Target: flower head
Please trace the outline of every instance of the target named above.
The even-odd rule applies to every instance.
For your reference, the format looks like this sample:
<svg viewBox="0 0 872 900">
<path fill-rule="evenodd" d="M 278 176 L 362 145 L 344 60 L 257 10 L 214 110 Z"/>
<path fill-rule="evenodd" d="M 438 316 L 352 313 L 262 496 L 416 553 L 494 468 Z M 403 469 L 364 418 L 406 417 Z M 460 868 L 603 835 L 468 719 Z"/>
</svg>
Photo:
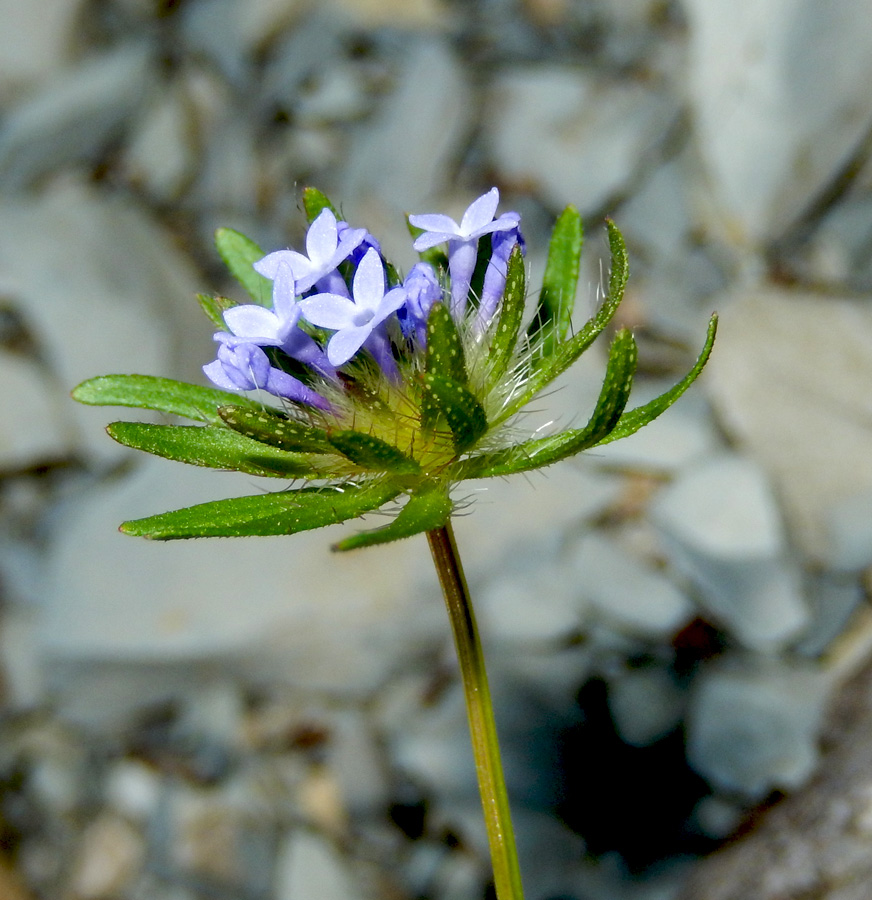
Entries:
<svg viewBox="0 0 872 900">
<path fill-rule="evenodd" d="M 424 257 L 404 278 L 383 257 L 374 237 L 338 221 L 325 196 L 310 189 L 303 196 L 311 224 L 306 239 L 307 256 L 286 249 L 265 255 L 251 242 L 235 233 L 219 245 L 223 256 L 256 303 L 237 305 L 222 298 L 201 298 L 201 305 L 219 327 L 217 358 L 203 370 L 222 391 L 140 376 L 108 376 L 80 385 L 75 396 L 84 402 L 141 406 L 202 420 L 206 428 L 142 425 L 109 431 L 116 439 L 159 455 L 215 467 L 310 481 L 302 488 L 219 501 L 126 523 L 123 530 L 158 538 L 289 533 L 349 519 L 401 499 L 403 508 L 390 524 L 343 540 L 342 549 L 394 540 L 443 526 L 452 512 L 452 489 L 465 479 L 497 477 L 539 468 L 632 433 L 667 409 L 698 376 L 712 347 L 715 319 L 697 364 L 672 389 L 639 408 L 625 411 L 637 360 L 634 339 L 627 329 L 618 330 L 611 344 L 602 390 L 586 425 L 543 436 L 519 437 L 518 413 L 577 359 L 610 322 L 621 300 L 627 276 L 627 255 L 618 228 L 608 222 L 611 264 L 607 295 L 592 319 L 573 334 L 570 327 L 582 239 L 580 216 L 570 206 L 556 222 L 541 288 L 528 312 L 523 238 L 517 213 L 496 214 L 499 196 L 495 188 L 472 202 L 459 223 L 440 215 L 410 216 L 410 226 L 421 230 L 414 243 Z M 479 298 L 468 299 L 480 239 L 490 234 L 490 255 Z M 272 281 L 272 308 L 259 305 L 265 286 L 252 271 Z M 282 408 L 263 406 L 263 391 L 275 396 Z M 448 262 L 430 249 L 448 243 Z M 255 400 L 238 392 L 261 391 Z"/>
</svg>

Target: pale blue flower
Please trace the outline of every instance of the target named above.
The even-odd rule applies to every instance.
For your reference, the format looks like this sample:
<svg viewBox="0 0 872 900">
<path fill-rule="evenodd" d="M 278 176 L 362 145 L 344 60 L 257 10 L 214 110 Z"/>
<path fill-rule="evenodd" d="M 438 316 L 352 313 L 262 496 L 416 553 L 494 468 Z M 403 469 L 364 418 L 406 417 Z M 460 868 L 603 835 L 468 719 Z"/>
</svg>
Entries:
<svg viewBox="0 0 872 900">
<path fill-rule="evenodd" d="M 426 345 L 426 321 L 433 303 L 442 299 L 443 292 L 433 267 L 426 262 L 419 262 L 410 269 L 403 283 L 406 299 L 405 306 L 398 312 L 402 317 L 404 332 L 407 336 L 414 335 L 420 347 Z"/>
<path fill-rule="evenodd" d="M 230 334 L 218 333 L 215 338 L 220 344 L 215 361 L 203 367 L 203 371 L 212 382 L 223 389 L 238 391 L 262 389 L 276 396 L 303 403 L 325 410 L 329 409 L 329 404 L 322 396 L 291 375 L 271 365 L 266 353 L 258 345 L 236 341 Z"/>
<path fill-rule="evenodd" d="M 398 286 L 386 292 L 385 271 L 381 258 L 375 249 L 370 249 L 363 258 L 355 273 L 352 285 L 353 299 L 334 293 L 320 293 L 301 300 L 299 304 L 306 319 L 316 326 L 336 331 L 327 344 L 327 357 L 332 366 L 340 366 L 349 361 L 372 335 L 378 340 L 377 327 L 402 306 L 406 298 L 404 289 Z"/>
<path fill-rule="evenodd" d="M 338 283 L 334 277 L 338 265 L 342 262 L 363 242 L 367 235 L 366 229 L 344 228 L 340 236 L 339 224 L 331 210 L 326 207 L 312 223 L 306 235 L 306 255 L 292 250 L 275 251 L 254 264 L 255 271 L 274 281 L 274 306 L 276 302 L 276 280 L 282 278 L 281 291 L 283 296 L 287 296 L 286 271 L 291 272 L 293 279 L 291 297 L 298 296 L 328 277 L 334 293 L 340 290 Z"/>
<path fill-rule="evenodd" d="M 409 220 L 412 226 L 425 230 L 414 242 L 414 248 L 420 252 L 448 241 L 449 272 L 452 288 L 451 310 L 459 317 L 465 312 L 470 284 L 476 263 L 478 239 L 485 234 L 517 228 L 520 220 L 517 213 L 504 213 L 498 219 L 494 218 L 499 201 L 499 189 L 495 188 L 478 198 L 467 208 L 459 224 L 446 215 L 438 214 L 410 215 Z"/>
</svg>

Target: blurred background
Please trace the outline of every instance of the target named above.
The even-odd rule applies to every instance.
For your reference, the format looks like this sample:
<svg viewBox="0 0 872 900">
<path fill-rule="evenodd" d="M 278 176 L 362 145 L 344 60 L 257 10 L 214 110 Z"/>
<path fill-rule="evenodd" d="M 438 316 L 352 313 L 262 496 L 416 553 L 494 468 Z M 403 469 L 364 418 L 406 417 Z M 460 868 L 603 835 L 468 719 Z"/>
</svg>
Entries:
<svg viewBox="0 0 872 900">
<path fill-rule="evenodd" d="M 489 896 L 486 846 L 449 633 L 424 539 L 337 557 L 327 547 L 348 528 L 278 539 L 152 545 L 116 533 L 121 520 L 263 487 L 255 479 L 188 468 L 119 448 L 101 430 L 114 411 L 80 408 L 68 399 L 72 386 L 97 373 L 134 372 L 205 381 L 199 367 L 213 358 L 211 328 L 194 301 L 198 290 L 240 296 L 221 268 L 211 237 L 221 224 L 247 232 L 266 249 L 301 245 L 301 188 L 312 183 L 328 193 L 354 226 L 367 226 L 402 269 L 414 262 L 403 214 L 442 211 L 455 216 L 493 184 L 523 220 L 533 285 L 540 281 L 551 223 L 568 202 L 583 210 L 587 235 L 576 322 L 590 315 L 608 258 L 602 219 L 613 216 L 629 242 L 632 276 L 620 317 L 641 343 L 636 405 L 682 376 L 698 352 L 710 312 L 721 312 L 721 331 L 705 377 L 673 410 L 631 439 L 530 477 L 468 487 L 469 509 L 456 525 L 489 656 L 528 900 L 663 900 L 677 896 L 696 862 L 783 795 L 801 791 L 816 770 L 829 702 L 864 665 L 872 643 L 867 598 L 872 549 L 872 0 L 43 0 L 39 5 L 0 0 L 0 847 L 0 897 L 84 900 L 470 900 Z M 583 422 L 598 392 L 604 355 L 598 346 L 541 406 L 541 422 Z"/>
</svg>

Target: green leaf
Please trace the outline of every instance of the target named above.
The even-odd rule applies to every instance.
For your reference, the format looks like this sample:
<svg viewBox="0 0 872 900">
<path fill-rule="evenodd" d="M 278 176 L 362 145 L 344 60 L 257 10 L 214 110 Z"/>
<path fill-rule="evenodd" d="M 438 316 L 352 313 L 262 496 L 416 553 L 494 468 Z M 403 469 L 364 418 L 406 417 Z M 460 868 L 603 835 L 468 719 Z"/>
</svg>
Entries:
<svg viewBox="0 0 872 900">
<path fill-rule="evenodd" d="M 225 311 L 237 305 L 237 302 L 225 297 L 203 294 L 198 294 L 197 298 L 201 308 L 206 315 L 215 327 L 222 331 L 227 331 L 227 326 L 223 317 Z"/>
<path fill-rule="evenodd" d="M 226 537 L 291 534 L 337 523 L 362 515 L 381 506 L 401 493 L 391 484 L 379 482 L 371 485 L 336 488 L 309 488 L 213 501 L 186 508 L 122 523 L 120 530 L 127 534 L 159 540 L 183 539 L 201 537 Z"/>
<path fill-rule="evenodd" d="M 120 444 L 165 458 L 199 466 L 242 472 L 253 475 L 288 478 L 314 477 L 319 474 L 305 457 L 290 454 L 250 439 L 222 426 L 174 426 L 127 422 L 114 422 L 107 427 L 108 434 Z"/>
<path fill-rule="evenodd" d="M 441 374 L 425 373 L 424 377 L 425 393 L 431 400 L 445 418 L 452 433 L 456 451 L 461 453 L 476 443 L 489 430 L 485 411 L 475 396 L 463 385 Z"/>
<path fill-rule="evenodd" d="M 341 217 L 327 196 L 315 187 L 308 187 L 303 190 L 303 203 L 307 220 L 310 224 L 316 219 L 325 208 L 330 209 L 338 221 Z"/>
<path fill-rule="evenodd" d="M 570 327 L 577 286 L 583 240 L 583 232 L 580 214 L 574 206 L 568 206 L 558 219 L 553 229 L 538 307 L 529 329 L 530 339 L 535 341 L 537 351 L 546 357 L 551 355 L 556 344 L 564 339 Z"/>
<path fill-rule="evenodd" d="M 537 394 L 572 365 L 589 347 L 611 321 L 621 302 L 628 275 L 627 255 L 622 236 L 613 222 L 607 221 L 612 262 L 609 283 L 609 293 L 599 309 L 577 334 L 558 345 L 550 357 L 544 357 L 537 362 L 527 381 L 526 389 L 516 397 L 501 413 L 498 420 L 491 424 L 498 424 L 514 415 Z"/>
<path fill-rule="evenodd" d="M 667 409 L 685 392 L 701 373 L 711 353 L 717 330 L 718 318 L 715 313 L 709 321 L 706 340 L 697 361 L 685 377 L 672 388 L 648 403 L 624 413 L 615 428 L 606 436 L 599 441 L 600 446 L 631 435 L 655 419 Z"/>
<path fill-rule="evenodd" d="M 235 230 L 228 228 L 220 228 L 216 231 L 215 240 L 217 250 L 231 273 L 239 282 L 256 304 L 270 307 L 272 300 L 272 282 L 254 270 L 253 264 L 263 258 L 265 254 L 255 242 Z"/>
<path fill-rule="evenodd" d="M 428 313 L 427 326 L 426 372 L 444 376 L 466 386 L 468 380 L 463 347 L 454 318 L 444 302 L 435 302 Z"/>
<path fill-rule="evenodd" d="M 218 416 L 232 430 L 260 442 L 285 451 L 294 452 L 320 453 L 333 452 L 334 449 L 327 439 L 326 431 L 297 422 L 271 411 L 236 405 L 226 405 L 218 408 Z"/>
<path fill-rule="evenodd" d="M 217 412 L 218 407 L 233 404 L 257 410 L 262 409 L 262 405 L 255 401 L 231 392 L 189 384 L 171 379 L 141 375 L 107 375 L 89 379 L 72 390 L 72 398 L 84 404 L 99 406 L 119 406 L 149 409 L 212 424 L 220 424 L 221 420 Z"/>
<path fill-rule="evenodd" d="M 356 534 L 339 542 L 333 546 L 333 550 L 344 551 L 391 542 L 406 538 L 441 527 L 449 520 L 452 510 L 452 502 L 443 488 L 434 487 L 422 492 L 413 494 L 394 520 L 385 526 Z"/>
<path fill-rule="evenodd" d="M 503 299 L 499 312 L 489 350 L 490 372 L 489 377 L 491 385 L 497 384 L 506 372 L 514 353 L 524 311 L 526 296 L 526 276 L 523 257 L 519 244 L 513 248 L 507 264 L 506 282 Z"/>
<path fill-rule="evenodd" d="M 375 436 L 352 430 L 328 431 L 328 439 L 331 445 L 348 459 L 362 468 L 376 472 L 386 472 L 398 474 L 411 474 L 420 472 L 420 465 L 397 448 Z"/>
<path fill-rule="evenodd" d="M 598 444 L 615 428 L 626 405 L 631 389 L 637 361 L 636 344 L 630 332 L 622 329 L 616 336 L 611 346 L 605 379 L 593 414 L 584 428 L 568 430 L 553 436 L 528 441 L 505 450 L 472 458 L 460 464 L 458 478 L 467 478 L 502 476 L 547 466 Z"/>
</svg>

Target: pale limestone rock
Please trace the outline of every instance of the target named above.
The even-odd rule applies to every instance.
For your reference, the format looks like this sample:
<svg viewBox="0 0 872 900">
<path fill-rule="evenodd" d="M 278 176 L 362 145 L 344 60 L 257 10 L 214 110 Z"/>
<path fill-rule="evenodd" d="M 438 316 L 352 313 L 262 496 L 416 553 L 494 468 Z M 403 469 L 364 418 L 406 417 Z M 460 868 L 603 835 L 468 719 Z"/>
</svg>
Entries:
<svg viewBox="0 0 872 900">
<path fill-rule="evenodd" d="M 65 415 L 61 407 L 62 397 L 56 386 L 49 381 L 34 361 L 12 354 L 0 351 L 0 382 L 3 386 L 0 402 L 0 418 L 4 422 L 0 433 L 0 471 L 11 472 L 29 469 L 41 464 L 57 462 L 70 455 L 73 437 L 65 426 Z"/>
<path fill-rule="evenodd" d="M 762 286 L 744 289 L 740 296 L 724 306 L 717 342 L 704 378 L 709 394 L 726 430 L 768 471 L 784 506 L 792 533 L 807 556 L 826 565 L 854 567 L 870 563 L 868 538 L 857 540 L 845 525 L 852 515 L 852 498 L 872 495 L 872 423 L 872 394 L 867 388 L 872 382 L 872 312 L 866 303 L 835 297 L 824 297 Z"/>
<path fill-rule="evenodd" d="M 144 98 L 150 74 L 151 48 L 142 43 L 131 43 L 58 73 L 35 94 L 13 110 L 0 124 L 0 183 L 7 189 L 19 190 L 58 168 L 94 159 L 110 141 L 116 138 Z"/>
<path fill-rule="evenodd" d="M 486 141 L 498 172 L 504 179 L 536 190 L 550 206 L 561 211 L 570 202 L 584 209 L 596 209 L 628 189 L 677 114 L 677 103 L 664 92 L 631 82 L 611 82 L 570 67 L 542 65 L 531 67 L 515 67 L 495 78 L 485 107 Z"/>
<path fill-rule="evenodd" d="M 196 308 L 195 293 L 203 287 L 190 264 L 153 221 L 123 199 L 107 199 L 94 190 L 74 183 L 58 182 L 34 198 L 8 201 L 0 206 L 0 293 L 21 309 L 29 331 L 37 337 L 40 353 L 58 387 L 52 418 L 66 416 L 65 428 L 75 425 L 74 441 L 100 459 L 118 459 L 127 454 L 101 432 L 101 426 L 117 417 L 117 410 L 86 408 L 67 400 L 67 392 L 85 378 L 115 372 L 196 378 L 200 365 L 211 357 L 210 328 Z M 40 418 L 39 425 L 49 436 L 58 425 Z"/>
<path fill-rule="evenodd" d="M 291 834 L 279 851 L 275 887 L 275 900 L 362 900 L 365 896 L 363 889 L 349 870 L 345 861 L 329 843 L 319 835 L 299 829 Z"/>
<path fill-rule="evenodd" d="M 84 4 L 83 0 L 47 0 L 38 4 L 23 3 L 18 0 L 1 0 L 0 5 L 0 20 L 3 24 L 0 34 L 0 100 L 5 101 L 9 96 L 19 94 L 21 90 L 50 78 L 67 62 L 74 39 L 76 21 Z"/>
<path fill-rule="evenodd" d="M 866 87 L 872 77 L 872 29 L 864 26 L 872 20 L 871 0 L 779 0 L 763 3 L 752 0 L 691 0 L 686 5 L 690 28 L 690 67 L 686 82 L 692 103 L 701 147 L 722 205 L 723 222 L 739 242 L 758 243 L 786 229 L 824 187 L 857 146 L 872 117 L 872 97 Z"/>
<path fill-rule="evenodd" d="M 774 497 L 764 473 L 751 461 L 737 455 L 723 454 L 689 468 L 659 494 L 651 509 L 651 518 L 663 535 L 664 547 L 674 566 L 697 584 L 704 607 L 747 647 L 762 649 L 780 645 L 800 633 L 810 620 L 797 572 L 788 560 L 786 539 Z"/>
</svg>

